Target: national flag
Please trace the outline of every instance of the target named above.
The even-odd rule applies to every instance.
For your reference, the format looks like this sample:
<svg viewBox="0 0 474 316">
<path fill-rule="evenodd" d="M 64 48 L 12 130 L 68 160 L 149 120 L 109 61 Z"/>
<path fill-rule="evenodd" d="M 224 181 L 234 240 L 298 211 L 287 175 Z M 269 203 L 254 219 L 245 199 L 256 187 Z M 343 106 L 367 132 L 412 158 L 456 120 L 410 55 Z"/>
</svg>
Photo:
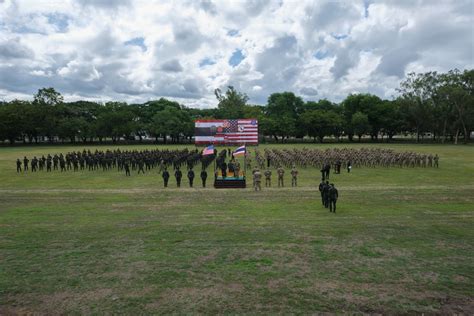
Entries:
<svg viewBox="0 0 474 316">
<path fill-rule="evenodd" d="M 245 145 L 243 146 L 242 146 L 238 148 L 233 152 L 233 156 L 244 155 L 245 155 L 246 151 L 246 149 Z"/>
<path fill-rule="evenodd" d="M 196 144 L 208 144 L 210 143 L 215 144 L 238 145 L 246 144 L 257 145 L 258 143 L 258 121 L 254 119 L 238 119 L 220 120 L 213 119 L 209 120 L 197 120 L 195 123 L 195 140 Z"/>
<path fill-rule="evenodd" d="M 214 147 L 215 146 L 211 145 L 207 147 L 206 147 L 203 151 L 202 155 L 209 155 L 214 154 Z"/>
</svg>

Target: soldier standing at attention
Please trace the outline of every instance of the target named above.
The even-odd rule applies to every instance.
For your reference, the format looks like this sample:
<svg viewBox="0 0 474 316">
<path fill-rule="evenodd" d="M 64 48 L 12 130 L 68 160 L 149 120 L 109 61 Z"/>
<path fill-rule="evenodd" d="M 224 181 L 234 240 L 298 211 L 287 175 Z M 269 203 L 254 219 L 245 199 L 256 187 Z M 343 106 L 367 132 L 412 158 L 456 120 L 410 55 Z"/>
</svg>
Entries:
<svg viewBox="0 0 474 316">
<path fill-rule="evenodd" d="M 138 174 L 140 174 L 140 170 L 143 174 L 145 173 L 144 170 L 144 163 L 143 159 L 140 159 L 138 162 Z"/>
<path fill-rule="evenodd" d="M 24 156 L 23 162 L 24 168 L 25 173 L 28 169 L 28 166 L 29 160 L 26 156 Z"/>
<path fill-rule="evenodd" d="M 271 187 L 271 177 L 272 173 L 270 169 L 267 169 L 264 173 L 266 183 L 266 187 Z"/>
<path fill-rule="evenodd" d="M 434 161 L 434 167 L 438 168 L 439 166 L 439 158 L 437 154 L 436 153 L 433 159 Z"/>
<path fill-rule="evenodd" d="M 277 170 L 278 178 L 278 187 L 284 187 L 284 177 L 283 179 L 285 171 L 284 170 L 280 165 Z"/>
<path fill-rule="evenodd" d="M 31 166 L 32 172 L 36 172 L 37 168 L 38 160 L 35 155 L 31 162 Z"/>
<path fill-rule="evenodd" d="M 348 161 L 347 166 L 347 172 L 350 173 L 352 168 L 352 166 L 351 161 Z"/>
<path fill-rule="evenodd" d="M 189 180 L 189 183 L 190 187 L 193 187 L 193 182 L 195 175 L 195 174 L 192 168 L 190 168 L 188 172 L 187 176 Z"/>
<path fill-rule="evenodd" d="M 338 191 L 334 186 L 334 184 L 331 184 L 328 191 L 329 199 L 329 204 L 330 212 L 336 212 L 336 204 L 338 197 Z"/>
<path fill-rule="evenodd" d="M 125 170 L 126 176 L 130 176 L 130 171 L 129 162 L 127 161 L 126 160 L 124 164 L 124 168 Z"/>
<path fill-rule="evenodd" d="M 182 175 L 182 173 L 178 166 L 175 172 L 175 176 L 177 183 L 177 187 L 180 187 Z"/>
<path fill-rule="evenodd" d="M 164 187 L 166 188 L 168 186 L 168 182 L 170 175 L 167 169 L 165 167 L 163 173 L 162 171 L 162 175 L 164 182 Z"/>
<path fill-rule="evenodd" d="M 46 161 L 47 172 L 51 172 L 52 162 L 52 158 L 50 157 L 48 157 Z"/>
<path fill-rule="evenodd" d="M 200 175 L 202 182 L 202 186 L 205 188 L 206 187 L 207 173 L 205 169 L 202 169 L 201 173 L 200 174 Z"/>
<path fill-rule="evenodd" d="M 16 163 L 16 167 L 17 173 L 21 172 L 22 171 L 21 167 L 21 163 L 20 159 L 17 159 Z"/>
<path fill-rule="evenodd" d="M 297 170 L 295 165 L 294 164 L 291 171 L 292 181 L 292 187 L 296 187 L 297 186 L 297 182 L 298 170 Z"/>
<path fill-rule="evenodd" d="M 253 175 L 254 185 L 255 191 L 261 191 L 261 181 L 262 175 L 259 169 L 256 169 L 256 170 Z"/>
</svg>

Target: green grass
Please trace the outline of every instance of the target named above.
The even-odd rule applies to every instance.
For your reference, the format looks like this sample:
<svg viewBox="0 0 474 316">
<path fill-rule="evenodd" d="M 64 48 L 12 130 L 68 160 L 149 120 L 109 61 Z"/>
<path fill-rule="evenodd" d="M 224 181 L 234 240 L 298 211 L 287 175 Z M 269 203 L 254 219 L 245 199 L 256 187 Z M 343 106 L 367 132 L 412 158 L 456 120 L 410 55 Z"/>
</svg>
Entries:
<svg viewBox="0 0 474 316">
<path fill-rule="evenodd" d="M 381 146 L 440 155 L 440 168 L 354 168 L 352 173 L 330 176 L 340 191 L 337 214 L 331 214 L 321 206 L 318 190 L 319 169 L 300 169 L 299 188 L 270 188 L 257 193 L 250 190 L 228 190 L 176 188 L 174 178 L 170 179 L 171 187 L 163 190 L 161 177 L 155 172 L 127 177 L 115 171 L 16 174 L 14 161 L 20 157 L 75 150 L 83 147 L 30 147 L 0 148 L 0 313 L 95 314 L 206 313 L 309 313 L 320 312 L 375 313 L 474 313 L 474 146 L 400 145 L 354 145 L 343 146 Z M 313 145 L 322 148 L 337 145 Z M 152 146 L 129 146 L 137 149 Z M 290 184 L 289 171 L 285 183 Z"/>
</svg>

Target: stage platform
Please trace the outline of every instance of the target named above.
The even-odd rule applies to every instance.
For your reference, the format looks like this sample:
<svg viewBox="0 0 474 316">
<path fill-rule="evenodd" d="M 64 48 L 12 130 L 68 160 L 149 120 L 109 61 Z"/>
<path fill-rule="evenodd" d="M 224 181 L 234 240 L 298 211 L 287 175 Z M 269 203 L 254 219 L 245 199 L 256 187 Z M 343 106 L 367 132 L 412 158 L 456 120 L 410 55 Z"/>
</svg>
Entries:
<svg viewBox="0 0 474 316">
<path fill-rule="evenodd" d="M 246 188 L 246 182 L 245 177 L 225 177 L 227 178 L 217 177 L 219 178 L 215 178 L 214 185 L 214 187 L 218 189 L 221 188 Z"/>
</svg>

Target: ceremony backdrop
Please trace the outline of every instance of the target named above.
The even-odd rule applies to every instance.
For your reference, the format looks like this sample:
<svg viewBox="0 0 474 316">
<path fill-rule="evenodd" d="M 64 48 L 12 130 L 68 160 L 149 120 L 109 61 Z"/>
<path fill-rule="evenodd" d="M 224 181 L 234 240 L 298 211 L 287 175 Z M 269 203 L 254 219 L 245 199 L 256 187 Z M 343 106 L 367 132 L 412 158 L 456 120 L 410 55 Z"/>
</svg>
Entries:
<svg viewBox="0 0 474 316">
<path fill-rule="evenodd" d="M 250 145 L 258 145 L 258 120 L 254 119 L 233 119 L 229 120 L 195 120 L 195 144 L 198 145 L 214 144 L 237 145 L 245 144 Z"/>
</svg>

